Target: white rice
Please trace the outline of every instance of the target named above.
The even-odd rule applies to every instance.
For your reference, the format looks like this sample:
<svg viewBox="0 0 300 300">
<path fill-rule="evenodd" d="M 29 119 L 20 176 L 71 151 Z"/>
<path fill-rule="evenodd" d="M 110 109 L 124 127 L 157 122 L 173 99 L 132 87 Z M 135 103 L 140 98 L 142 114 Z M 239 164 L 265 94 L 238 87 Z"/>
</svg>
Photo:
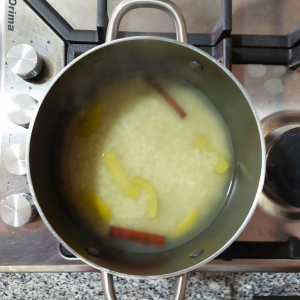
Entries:
<svg viewBox="0 0 300 300">
<path fill-rule="evenodd" d="M 171 106 L 159 94 L 140 77 L 128 76 L 102 89 L 94 101 L 102 104 L 105 109 L 105 115 L 98 130 L 89 139 L 78 138 L 75 134 L 80 116 L 88 111 L 91 107 L 75 114 L 64 131 L 64 139 L 62 154 L 62 178 L 67 196 L 67 205 L 79 221 L 86 223 L 95 234 L 104 235 L 107 229 L 90 209 L 82 205 L 78 198 L 78 189 L 85 187 L 101 198 L 111 208 L 113 217 L 110 225 L 120 226 L 125 228 L 154 233 L 168 236 L 187 216 L 193 208 L 198 208 L 200 218 L 195 232 L 201 232 L 215 217 L 223 205 L 231 177 L 233 155 L 230 138 L 226 125 L 219 112 L 203 93 L 182 81 L 164 76 L 158 75 L 154 78 L 175 100 L 188 115 L 182 120 Z M 128 198 L 112 179 L 102 157 L 108 151 L 114 151 L 130 178 L 137 176 L 142 178 L 152 185 L 158 197 L 158 212 L 156 217 L 152 219 L 147 218 L 148 195 L 140 189 L 138 199 Z M 201 153 L 194 145 L 195 139 L 204 134 L 229 163 L 231 170 L 219 175 L 212 166 L 216 160 L 216 155 L 209 153 Z"/>
</svg>

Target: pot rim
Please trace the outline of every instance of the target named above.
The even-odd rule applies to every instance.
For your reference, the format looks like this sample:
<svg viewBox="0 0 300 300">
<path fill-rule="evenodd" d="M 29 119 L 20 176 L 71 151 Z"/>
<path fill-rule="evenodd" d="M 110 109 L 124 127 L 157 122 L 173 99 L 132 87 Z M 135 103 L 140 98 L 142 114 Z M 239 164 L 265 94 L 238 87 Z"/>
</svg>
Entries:
<svg viewBox="0 0 300 300">
<path fill-rule="evenodd" d="M 149 279 L 166 278 L 174 276 L 178 276 L 196 269 L 212 260 L 220 254 L 233 243 L 243 230 L 251 218 L 257 206 L 258 200 L 263 188 L 266 166 L 266 149 L 264 137 L 258 116 L 251 102 L 250 97 L 242 85 L 230 71 L 210 55 L 199 49 L 191 45 L 167 38 L 157 37 L 139 36 L 137 37 L 131 37 L 113 40 L 113 41 L 97 46 L 89 50 L 75 59 L 60 71 L 55 77 L 47 89 L 43 98 L 38 105 L 37 110 L 30 123 L 27 143 L 26 148 L 26 163 L 28 183 L 32 196 L 38 211 L 43 221 L 54 236 L 64 247 L 84 262 L 101 271 L 122 277 L 137 279 Z M 35 120 L 41 106 L 50 90 L 61 76 L 65 72 L 72 67 L 75 63 L 91 53 L 109 45 L 130 41 L 133 40 L 157 40 L 181 45 L 199 53 L 204 56 L 212 62 L 218 65 L 234 82 L 242 92 L 248 103 L 251 109 L 256 122 L 259 134 L 262 154 L 260 178 L 257 190 L 257 192 L 252 205 L 246 217 L 240 227 L 227 243 L 212 255 L 206 259 L 190 267 L 172 273 L 157 275 L 144 276 L 121 273 L 104 268 L 90 261 L 79 254 L 66 244 L 54 230 L 43 213 L 41 208 L 35 195 L 30 173 L 30 160 L 29 158 L 31 137 L 34 126 Z"/>
</svg>

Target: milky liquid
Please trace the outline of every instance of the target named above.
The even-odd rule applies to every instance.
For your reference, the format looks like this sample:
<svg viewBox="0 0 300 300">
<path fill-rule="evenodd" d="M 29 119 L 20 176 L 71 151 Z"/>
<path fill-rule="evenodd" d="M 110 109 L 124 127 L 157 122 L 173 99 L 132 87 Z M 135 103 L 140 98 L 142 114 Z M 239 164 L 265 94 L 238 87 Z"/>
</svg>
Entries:
<svg viewBox="0 0 300 300">
<path fill-rule="evenodd" d="M 90 104 L 74 113 L 62 130 L 58 140 L 60 184 L 63 190 L 65 204 L 76 220 L 93 235 L 105 242 L 111 225 L 134 230 L 162 235 L 168 237 L 164 249 L 171 248 L 188 241 L 203 231 L 216 217 L 225 203 L 233 172 L 233 154 L 231 140 L 227 127 L 220 113 L 208 98 L 201 92 L 189 84 L 176 78 L 160 74 L 151 74 L 152 78 L 174 99 L 186 114 L 183 120 L 170 104 L 150 85 L 145 80 L 144 74 L 125 76 L 103 86 Z M 147 218 L 147 208 L 149 204 L 149 195 L 141 189 L 136 199 L 129 198 L 115 182 L 104 162 L 103 155 L 111 151 L 116 155 L 129 179 L 137 176 L 147 181 L 153 188 L 157 196 L 158 210 L 155 218 Z M 102 222 L 94 211 L 80 200 L 77 192 L 83 188 L 88 189 L 100 198 L 111 210 L 112 217 L 108 225 Z M 100 105 L 103 112 L 99 126 L 93 134 L 86 138 L 78 137 L 77 131 L 83 119 L 95 105 Z M 226 172 L 219 174 L 214 168 L 217 158 L 215 154 L 208 151 L 201 151 L 195 147 L 195 140 L 203 134 L 228 163 L 230 167 Z M 199 217 L 194 227 L 180 237 L 172 238 L 172 233 L 187 217 L 196 208 Z M 115 240 L 115 246 L 138 252 L 147 252 L 160 251 L 160 248 Z"/>
</svg>

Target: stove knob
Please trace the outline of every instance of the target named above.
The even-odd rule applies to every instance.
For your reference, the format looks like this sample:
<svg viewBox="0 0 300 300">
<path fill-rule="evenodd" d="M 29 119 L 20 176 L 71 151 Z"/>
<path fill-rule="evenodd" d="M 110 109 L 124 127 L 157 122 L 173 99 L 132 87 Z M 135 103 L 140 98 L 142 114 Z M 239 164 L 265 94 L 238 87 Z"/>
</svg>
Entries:
<svg viewBox="0 0 300 300">
<path fill-rule="evenodd" d="M 12 72 L 18 76 L 24 79 L 29 79 L 33 78 L 39 74 L 41 70 L 43 65 L 43 61 L 39 54 L 35 50 L 32 46 L 25 44 L 20 44 L 15 46 L 10 49 L 7 55 L 7 63 Z"/>
<path fill-rule="evenodd" d="M 18 175 L 26 175 L 27 171 L 26 170 L 26 164 L 25 160 L 26 154 L 26 144 L 15 144 L 11 146 L 5 151 L 3 158 L 3 162 L 5 167 L 11 174 Z"/>
<path fill-rule="evenodd" d="M 17 94 L 10 98 L 8 119 L 17 125 L 19 125 L 28 128 L 30 122 L 32 117 L 35 112 L 36 105 L 36 101 L 30 96 L 25 94 Z"/>
<path fill-rule="evenodd" d="M 34 220 L 37 214 L 37 211 L 31 196 L 32 195 L 24 193 L 25 194 L 14 194 L 9 196 L 1 202 L 1 217 L 4 222 L 8 225 L 15 227 L 20 227 Z"/>
</svg>

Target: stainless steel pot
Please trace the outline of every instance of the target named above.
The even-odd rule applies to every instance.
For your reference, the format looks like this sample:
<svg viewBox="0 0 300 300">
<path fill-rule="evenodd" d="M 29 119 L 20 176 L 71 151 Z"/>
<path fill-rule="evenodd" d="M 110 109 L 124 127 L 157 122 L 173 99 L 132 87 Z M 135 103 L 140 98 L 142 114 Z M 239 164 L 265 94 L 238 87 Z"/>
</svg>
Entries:
<svg viewBox="0 0 300 300">
<path fill-rule="evenodd" d="M 187 277 L 186 273 L 210 261 L 230 245 L 241 232 L 251 217 L 264 182 L 265 160 L 264 140 L 259 123 L 249 98 L 242 86 L 230 72 L 214 59 L 202 51 L 187 44 L 186 26 L 182 14 L 174 4 L 166 0 L 125 0 L 115 9 L 109 22 L 105 44 L 94 48 L 78 58 L 61 71 L 53 82 L 43 100 L 39 105 L 38 112 L 30 127 L 30 138 L 27 151 L 28 174 L 31 191 L 41 216 L 51 231 L 64 246 L 88 264 L 102 270 L 103 288 L 106 299 L 115 299 L 111 274 L 122 275 L 140 278 L 178 276 L 174 299 L 183 299 Z M 226 204 L 214 222 L 203 232 L 187 243 L 176 248 L 158 253 L 138 254 L 109 248 L 88 235 L 71 217 L 62 203 L 54 175 L 54 148 L 59 129 L 67 113 L 74 109 L 85 105 L 86 101 L 97 89 L 98 83 L 108 78 L 137 71 L 159 72 L 176 76 L 190 83 L 205 93 L 221 113 L 230 131 L 235 153 L 235 171 L 234 178 Z M 176 27 L 177 41 L 163 38 L 147 37 L 127 38 L 113 41 L 116 35 L 120 21 L 127 11 L 142 7 L 158 8 L 168 13 L 173 19 Z"/>
</svg>

